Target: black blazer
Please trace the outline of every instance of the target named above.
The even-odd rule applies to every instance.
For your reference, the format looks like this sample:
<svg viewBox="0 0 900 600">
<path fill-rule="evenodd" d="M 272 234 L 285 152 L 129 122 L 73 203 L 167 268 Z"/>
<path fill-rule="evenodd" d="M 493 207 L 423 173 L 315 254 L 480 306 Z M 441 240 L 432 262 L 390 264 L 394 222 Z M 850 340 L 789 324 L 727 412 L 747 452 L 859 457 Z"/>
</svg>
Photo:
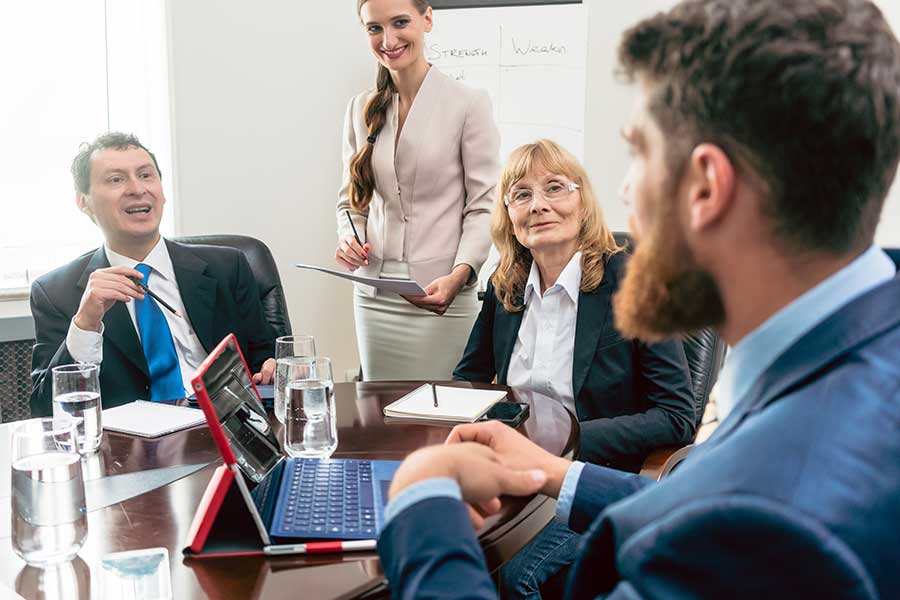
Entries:
<svg viewBox="0 0 900 600">
<path fill-rule="evenodd" d="M 594 291 L 579 293 L 573 364 L 573 390 L 581 431 L 579 459 L 637 472 L 648 453 L 657 447 L 690 443 L 695 433 L 694 407 L 690 372 L 682 343 L 676 340 L 652 344 L 625 339 L 613 327 L 612 298 L 624 273 L 627 257 L 626 253 L 617 253 L 606 260 L 603 281 Z M 488 284 L 483 306 L 471 333 L 462 358 L 453 373 L 453 379 L 471 381 L 506 383 L 509 365 L 524 311 L 508 313 L 495 296 L 493 285 Z"/>
<path fill-rule="evenodd" d="M 178 286 L 188 317 L 203 348 L 209 353 L 228 333 L 235 333 L 250 368 L 256 372 L 265 360 L 274 354 L 274 332 L 264 318 L 257 285 L 246 258 L 239 250 L 223 247 L 186 245 L 166 240 Z M 95 270 L 111 266 L 102 247 L 36 279 L 31 288 L 31 308 L 35 323 L 36 339 L 32 357 L 32 391 L 30 402 L 33 417 L 52 413 L 52 367 L 74 362 L 65 344 L 69 325 L 77 310 L 89 276 Z M 100 372 L 102 405 L 109 407 L 148 397 L 150 383 L 149 372 L 135 327 L 125 305 L 118 301 L 104 316 L 103 357 Z"/>
</svg>

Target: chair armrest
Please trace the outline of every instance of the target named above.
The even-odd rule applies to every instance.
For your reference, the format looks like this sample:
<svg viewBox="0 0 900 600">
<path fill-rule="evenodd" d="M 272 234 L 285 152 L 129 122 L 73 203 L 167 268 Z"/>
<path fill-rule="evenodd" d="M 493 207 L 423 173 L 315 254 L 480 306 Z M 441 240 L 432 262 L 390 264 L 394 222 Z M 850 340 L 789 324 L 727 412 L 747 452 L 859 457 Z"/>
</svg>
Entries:
<svg viewBox="0 0 900 600">
<path fill-rule="evenodd" d="M 691 444 L 683 447 L 672 446 L 659 448 L 651 452 L 647 457 L 642 465 L 640 475 L 646 477 L 656 480 L 660 480 L 670 474 L 673 469 L 683 460 L 686 458 L 695 445 Z"/>
</svg>

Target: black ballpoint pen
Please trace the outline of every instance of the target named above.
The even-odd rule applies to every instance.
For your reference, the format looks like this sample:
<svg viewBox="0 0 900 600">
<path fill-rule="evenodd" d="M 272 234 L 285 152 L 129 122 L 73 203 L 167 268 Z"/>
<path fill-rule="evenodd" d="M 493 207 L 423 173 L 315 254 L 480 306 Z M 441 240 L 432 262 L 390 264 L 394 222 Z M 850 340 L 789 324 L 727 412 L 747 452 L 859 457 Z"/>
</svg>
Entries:
<svg viewBox="0 0 900 600">
<path fill-rule="evenodd" d="M 349 222 L 355 238 L 360 247 L 363 247 L 364 245 L 360 238 L 359 239 L 358 233 L 352 220 L 351 215 L 349 210 L 346 210 L 345 213 Z"/>
<path fill-rule="evenodd" d="M 143 291 L 169 311 L 174 315 L 179 318 L 183 318 L 181 314 L 175 309 L 163 300 L 157 295 L 153 292 L 143 283 L 139 280 L 135 278 L 131 278 L 133 282 L 139 286 Z"/>
<path fill-rule="evenodd" d="M 437 408 L 439 407 L 436 391 L 436 385 L 432 383 L 432 387 L 433 397 L 434 407 Z"/>
</svg>

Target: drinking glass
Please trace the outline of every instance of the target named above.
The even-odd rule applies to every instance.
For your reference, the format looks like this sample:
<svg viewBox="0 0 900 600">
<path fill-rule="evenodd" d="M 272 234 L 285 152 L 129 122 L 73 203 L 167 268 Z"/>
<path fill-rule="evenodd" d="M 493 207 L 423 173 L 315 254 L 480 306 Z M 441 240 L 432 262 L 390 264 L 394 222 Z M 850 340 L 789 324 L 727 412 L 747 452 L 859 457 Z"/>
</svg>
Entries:
<svg viewBox="0 0 900 600">
<path fill-rule="evenodd" d="M 84 542 L 87 532 L 86 506 L 80 456 L 77 450 L 77 420 L 67 415 L 25 421 L 15 426 L 11 435 L 11 479 L 12 509 L 11 513 L 12 545 L 15 552 L 29 564 L 44 565 L 67 561 L 76 555 Z"/>
<path fill-rule="evenodd" d="M 286 390 L 285 449 L 288 455 L 298 457 L 329 458 L 337 447 L 337 428 L 333 389 L 334 385 L 331 359 L 320 357 L 307 357 L 299 359 L 286 370 L 287 386 Z"/>
<path fill-rule="evenodd" d="M 285 423 L 286 390 L 287 380 L 285 375 L 287 371 L 298 359 L 316 356 L 316 351 L 314 337 L 310 335 L 292 335 L 277 338 L 275 352 L 276 366 L 274 386 L 274 411 L 276 417 L 281 423 Z"/>
<path fill-rule="evenodd" d="M 58 366 L 52 369 L 53 403 L 53 415 L 58 416 L 66 414 L 81 420 L 78 426 L 77 439 L 78 451 L 83 454 L 94 453 L 100 446 L 102 435 L 101 406 L 101 398 L 99 382 L 99 366 L 91 363 Z"/>
</svg>

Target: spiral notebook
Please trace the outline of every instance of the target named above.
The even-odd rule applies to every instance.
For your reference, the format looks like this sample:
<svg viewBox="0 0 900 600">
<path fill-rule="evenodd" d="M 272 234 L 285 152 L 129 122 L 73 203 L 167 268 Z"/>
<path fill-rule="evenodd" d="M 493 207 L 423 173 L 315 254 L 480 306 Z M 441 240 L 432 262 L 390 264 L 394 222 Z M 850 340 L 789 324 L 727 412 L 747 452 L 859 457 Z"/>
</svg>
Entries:
<svg viewBox="0 0 900 600">
<path fill-rule="evenodd" d="M 485 390 L 425 384 L 383 408 L 383 412 L 387 417 L 463 422 L 473 422 L 482 416 L 497 402 L 506 397 L 506 392 L 499 390 Z M 437 394 L 438 406 L 434 405 L 434 394 Z"/>
</svg>

